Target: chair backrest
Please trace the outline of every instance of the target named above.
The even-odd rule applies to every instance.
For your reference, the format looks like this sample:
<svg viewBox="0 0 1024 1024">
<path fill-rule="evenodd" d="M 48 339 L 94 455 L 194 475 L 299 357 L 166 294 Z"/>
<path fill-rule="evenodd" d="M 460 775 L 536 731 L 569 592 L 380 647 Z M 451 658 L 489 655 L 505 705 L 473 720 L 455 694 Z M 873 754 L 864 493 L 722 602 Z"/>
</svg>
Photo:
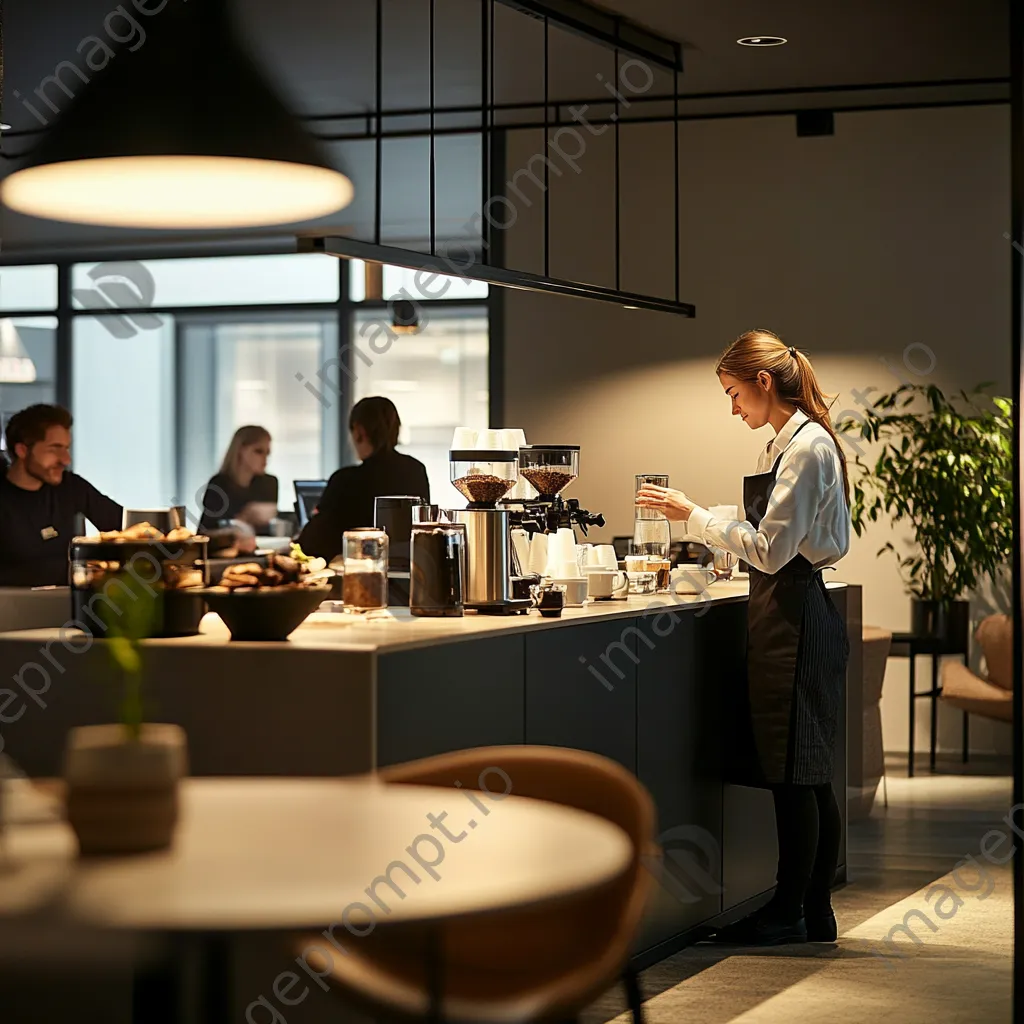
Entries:
<svg viewBox="0 0 1024 1024">
<path fill-rule="evenodd" d="M 446 955 L 466 965 L 473 959 L 482 964 L 500 963 L 508 970 L 521 958 L 527 962 L 563 955 L 567 944 L 580 954 L 588 940 L 594 944 L 594 958 L 621 965 L 629 955 L 651 886 L 650 862 L 661 854 L 654 840 L 656 818 L 652 798 L 636 777 L 615 762 L 595 754 L 568 748 L 524 745 L 477 748 L 440 755 L 379 770 L 378 777 L 389 783 L 427 785 L 496 790 L 501 784 L 498 768 L 511 782 L 511 794 L 563 804 L 612 821 L 624 830 L 632 842 L 633 856 L 629 870 L 604 891 L 573 902 L 560 912 L 537 907 L 504 916 L 507 924 L 496 943 L 493 931 L 468 923 L 453 935 Z M 532 936 L 527 944 L 521 942 L 524 934 Z"/>
<path fill-rule="evenodd" d="M 984 654 L 988 680 L 1006 690 L 1013 690 L 1013 632 L 1011 618 L 1006 615 L 994 614 L 983 619 L 975 631 L 975 637 L 981 645 Z"/>
</svg>

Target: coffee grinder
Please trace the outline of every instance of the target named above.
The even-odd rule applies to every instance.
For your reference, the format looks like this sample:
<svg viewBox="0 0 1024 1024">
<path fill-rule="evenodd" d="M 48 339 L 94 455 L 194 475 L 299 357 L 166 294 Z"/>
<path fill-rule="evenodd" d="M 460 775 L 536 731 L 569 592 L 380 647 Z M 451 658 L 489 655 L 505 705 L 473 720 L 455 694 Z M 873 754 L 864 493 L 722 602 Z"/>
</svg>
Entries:
<svg viewBox="0 0 1024 1024">
<path fill-rule="evenodd" d="M 522 575 L 510 538 L 511 519 L 508 508 L 498 507 L 498 502 L 517 484 L 519 456 L 516 450 L 463 449 L 450 451 L 450 478 L 453 485 L 469 502 L 465 509 L 450 510 L 449 517 L 452 522 L 464 524 L 466 529 L 467 577 L 465 584 L 465 607 L 487 614 L 508 614 L 528 611 L 532 604 L 527 596 L 518 596 Z"/>
<path fill-rule="evenodd" d="M 520 448 L 518 454 L 519 474 L 537 491 L 537 496 L 513 503 L 504 502 L 512 512 L 513 526 L 522 528 L 529 533 L 556 533 L 559 528 L 579 529 L 585 537 L 590 526 L 604 527 L 605 523 L 604 515 L 591 513 L 581 508 L 578 498 L 563 499 L 562 492 L 579 476 L 580 456 L 580 445 L 527 445 Z"/>
</svg>

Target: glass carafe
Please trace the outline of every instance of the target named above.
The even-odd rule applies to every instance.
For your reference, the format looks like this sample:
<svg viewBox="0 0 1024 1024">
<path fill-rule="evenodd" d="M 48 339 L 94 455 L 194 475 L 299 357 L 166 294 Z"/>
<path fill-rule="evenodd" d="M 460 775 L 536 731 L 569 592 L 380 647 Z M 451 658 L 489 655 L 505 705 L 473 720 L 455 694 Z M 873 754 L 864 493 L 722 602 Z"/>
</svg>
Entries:
<svg viewBox="0 0 1024 1024">
<path fill-rule="evenodd" d="M 668 487 L 669 478 L 667 474 L 636 474 L 635 479 L 635 494 L 639 493 L 643 486 L 650 484 L 662 487 Z M 635 506 L 635 519 L 655 520 L 663 518 L 662 514 L 655 509 Z"/>
</svg>

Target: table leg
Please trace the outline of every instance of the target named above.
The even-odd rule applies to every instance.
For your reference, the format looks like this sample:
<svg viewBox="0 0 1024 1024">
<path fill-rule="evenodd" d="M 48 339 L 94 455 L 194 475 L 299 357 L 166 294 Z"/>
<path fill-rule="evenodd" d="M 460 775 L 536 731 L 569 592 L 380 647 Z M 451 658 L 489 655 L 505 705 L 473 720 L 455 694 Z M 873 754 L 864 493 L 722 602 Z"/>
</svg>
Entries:
<svg viewBox="0 0 1024 1024">
<path fill-rule="evenodd" d="M 177 1024 L 181 1019 L 180 997 L 182 985 L 182 963 L 178 943 L 172 942 L 161 950 L 160 958 L 138 965 L 133 972 L 131 998 L 131 1024 Z"/>
<path fill-rule="evenodd" d="M 232 1009 L 232 982 L 230 936 L 225 934 L 199 935 L 196 942 L 199 953 L 201 1003 L 199 1020 L 204 1024 L 217 1024 L 233 1020 Z"/>
<path fill-rule="evenodd" d="M 940 655 L 933 653 L 931 657 L 932 666 L 931 705 L 930 744 L 930 771 L 934 774 L 936 767 L 937 725 L 937 698 Z"/>
<path fill-rule="evenodd" d="M 432 1024 L 441 1024 L 443 1020 L 443 962 L 441 928 L 435 925 L 427 925 L 427 978 L 429 997 L 428 1021 Z"/>
<path fill-rule="evenodd" d="M 916 658 L 912 651 L 909 657 L 909 722 L 908 763 L 908 777 L 914 777 L 914 752 L 915 730 L 915 699 L 916 685 L 915 666 Z"/>
</svg>

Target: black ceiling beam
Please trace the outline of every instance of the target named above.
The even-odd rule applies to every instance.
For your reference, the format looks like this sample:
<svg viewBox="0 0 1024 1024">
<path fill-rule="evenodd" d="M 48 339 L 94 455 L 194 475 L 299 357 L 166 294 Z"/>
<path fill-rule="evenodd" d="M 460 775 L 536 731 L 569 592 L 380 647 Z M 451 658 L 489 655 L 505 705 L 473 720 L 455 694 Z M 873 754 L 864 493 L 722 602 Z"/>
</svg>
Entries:
<svg viewBox="0 0 1024 1024">
<path fill-rule="evenodd" d="M 617 46 L 621 52 L 655 63 L 670 70 L 682 70 L 682 47 L 680 43 L 658 35 L 622 17 L 597 8 L 581 0 L 498 0 L 504 5 L 539 20 L 544 20 L 612 48 Z"/>
<path fill-rule="evenodd" d="M 483 281 L 491 285 L 612 303 L 621 307 L 653 310 L 691 318 L 695 316 L 695 305 L 578 282 L 550 278 L 524 271 L 492 266 L 475 262 L 465 263 L 449 256 L 437 255 L 375 244 L 341 236 L 321 237 L 298 236 L 298 251 L 323 253 L 339 257 L 400 266 L 408 269 Z"/>
</svg>

